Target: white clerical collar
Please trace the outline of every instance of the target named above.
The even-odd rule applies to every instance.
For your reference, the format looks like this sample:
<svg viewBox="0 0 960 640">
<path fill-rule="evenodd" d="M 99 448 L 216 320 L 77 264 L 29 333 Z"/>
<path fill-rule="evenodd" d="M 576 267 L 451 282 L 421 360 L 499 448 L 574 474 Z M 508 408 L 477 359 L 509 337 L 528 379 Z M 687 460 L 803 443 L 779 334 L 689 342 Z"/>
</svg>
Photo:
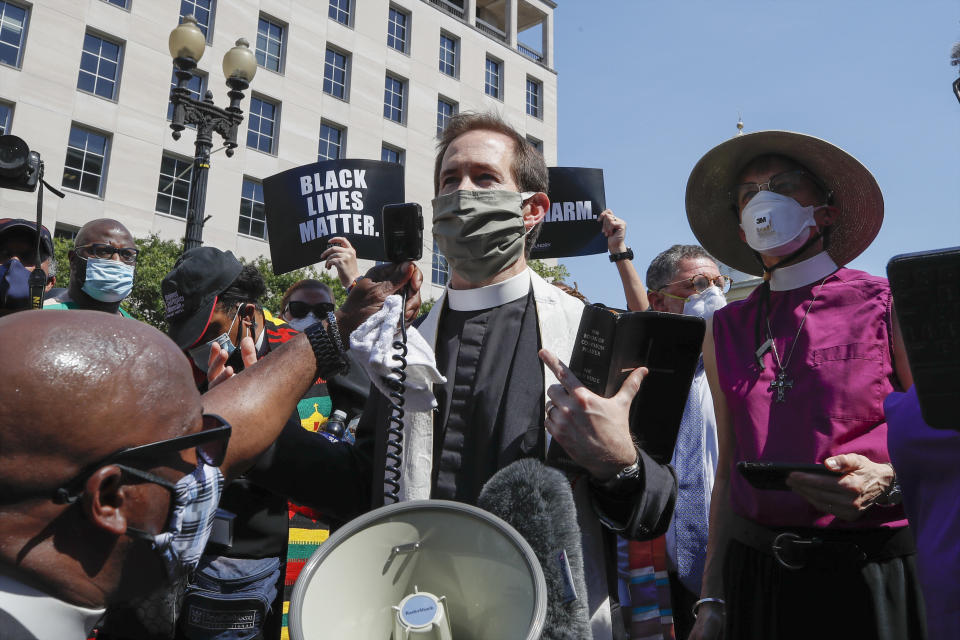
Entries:
<svg viewBox="0 0 960 640">
<path fill-rule="evenodd" d="M 839 268 L 825 250 L 806 260 L 776 269 L 771 273 L 770 286 L 771 291 L 787 291 L 819 281 Z"/>
<path fill-rule="evenodd" d="M 450 309 L 456 311 L 474 311 L 496 307 L 518 299 L 529 293 L 531 280 L 528 269 L 506 280 L 497 283 L 474 289 L 447 289 L 447 300 Z"/>
<path fill-rule="evenodd" d="M 0 575 L 0 610 L 9 614 L 37 638 L 85 638 L 103 615 L 106 609 L 88 609 L 65 602 L 25 584 L 8 575 Z"/>
</svg>

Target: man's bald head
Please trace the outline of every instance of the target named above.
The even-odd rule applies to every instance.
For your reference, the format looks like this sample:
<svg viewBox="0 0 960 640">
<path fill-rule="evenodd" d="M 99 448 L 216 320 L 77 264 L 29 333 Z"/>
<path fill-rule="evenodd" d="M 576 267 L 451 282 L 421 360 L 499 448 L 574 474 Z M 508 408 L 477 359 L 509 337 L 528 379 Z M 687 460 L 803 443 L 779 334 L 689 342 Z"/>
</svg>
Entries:
<svg viewBox="0 0 960 640">
<path fill-rule="evenodd" d="M 81 227 L 76 236 L 74 244 L 78 247 L 96 243 L 109 244 L 113 239 L 122 242 L 124 246 L 135 247 L 134 238 L 127 228 L 118 220 L 106 218 L 91 220 Z"/>
<path fill-rule="evenodd" d="M 93 220 L 84 225 L 78 232 L 74 242 L 74 249 L 69 252 L 70 270 L 69 296 L 79 309 L 96 310 L 116 314 L 122 301 L 112 297 L 105 297 L 96 291 L 85 290 L 84 285 L 87 278 L 88 260 L 96 258 L 123 261 L 120 251 L 126 249 L 137 249 L 136 242 L 127 228 L 117 220 L 106 218 Z M 125 261 L 128 267 L 135 266 L 136 257 L 135 253 Z M 104 247 L 99 245 L 107 245 L 117 251 L 112 252 Z"/>
<path fill-rule="evenodd" d="M 95 311 L 28 311 L 0 318 L 0 360 L 6 364 L 7 382 L 0 400 L 0 568 L 62 600 L 93 608 L 150 591 L 166 578 L 161 558 L 146 542 L 125 535 L 133 527 L 156 534 L 163 530 L 170 515 L 171 492 L 156 483 L 137 480 L 115 464 L 102 464 L 105 458 L 121 449 L 161 441 L 201 428 L 201 404 L 187 360 L 171 340 L 148 325 Z M 137 461 L 139 467 L 173 484 L 196 464 L 192 450 Z M 70 505 L 54 499 L 56 488 L 82 482 L 79 499 Z"/>
<path fill-rule="evenodd" d="M 0 319 L 0 334 L 12 339 L 0 340 L 0 361 L 6 363 L 7 391 L 0 395 L 0 494 L 4 502 L 16 501 L 16 495 L 58 485 L 92 463 L 121 448 L 172 437 L 197 424 L 201 404 L 187 362 L 174 343 L 157 330 L 145 324 L 97 312 L 40 312 L 19 313 Z"/>
</svg>

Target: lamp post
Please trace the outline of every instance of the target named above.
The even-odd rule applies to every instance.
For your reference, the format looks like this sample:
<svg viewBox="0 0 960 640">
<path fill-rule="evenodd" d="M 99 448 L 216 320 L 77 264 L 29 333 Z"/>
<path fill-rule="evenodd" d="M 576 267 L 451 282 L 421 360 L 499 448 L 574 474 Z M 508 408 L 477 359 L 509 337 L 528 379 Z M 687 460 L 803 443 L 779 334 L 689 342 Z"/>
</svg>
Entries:
<svg viewBox="0 0 960 640">
<path fill-rule="evenodd" d="M 232 156 L 237 144 L 237 130 L 244 117 L 239 105 L 256 71 L 257 65 L 254 53 L 250 51 L 248 41 L 242 38 L 224 55 L 222 67 L 229 91 L 230 104 L 225 109 L 214 105 L 212 92 L 207 90 L 202 101 L 191 97 L 187 84 L 205 50 L 206 40 L 194 16 L 188 14 L 170 34 L 168 44 L 175 67 L 177 86 L 171 90 L 170 101 L 174 107 L 171 125 L 173 139 L 179 140 L 183 129 L 188 125 L 197 125 L 195 152 L 188 205 L 185 241 L 185 250 L 201 247 L 208 171 L 212 146 L 212 135 L 215 131 L 223 138 L 227 157 Z"/>
</svg>

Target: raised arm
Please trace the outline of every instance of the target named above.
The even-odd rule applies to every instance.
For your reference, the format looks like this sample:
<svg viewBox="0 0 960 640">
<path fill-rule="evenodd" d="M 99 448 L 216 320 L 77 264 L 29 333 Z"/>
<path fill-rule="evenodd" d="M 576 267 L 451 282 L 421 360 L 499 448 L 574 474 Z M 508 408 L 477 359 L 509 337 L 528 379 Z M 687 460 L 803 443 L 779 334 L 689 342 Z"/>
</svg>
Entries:
<svg viewBox="0 0 960 640">
<path fill-rule="evenodd" d="M 628 310 L 633 311 L 646 311 L 650 306 L 647 297 L 646 288 L 631 259 L 622 259 L 615 262 L 624 289 Z M 608 249 L 611 254 L 627 252 L 627 246 L 625 238 L 626 221 L 615 216 L 611 210 L 608 209 L 601 213 L 599 219 L 602 225 L 602 232 L 607 237 Z"/>
<path fill-rule="evenodd" d="M 233 425 L 233 432 L 221 470 L 228 480 L 239 475 L 249 468 L 279 435 L 299 400 L 320 374 L 325 375 L 332 372 L 318 371 L 318 363 L 306 334 L 296 336 L 265 358 L 217 385 L 202 396 L 204 411 L 220 415 Z M 412 262 L 399 265 L 385 265 L 372 269 L 354 288 L 344 305 L 336 313 L 340 333 L 346 344 L 350 334 L 365 319 L 381 308 L 386 297 L 409 285 L 411 289 L 406 310 L 407 318 L 415 317 L 420 300 L 419 293 L 422 275 Z"/>
<path fill-rule="evenodd" d="M 360 274 L 355 249 L 345 237 L 333 237 L 328 242 L 329 248 L 322 253 L 320 258 L 325 261 L 325 269 L 335 268 L 340 282 L 345 287 L 349 287 Z"/>
</svg>

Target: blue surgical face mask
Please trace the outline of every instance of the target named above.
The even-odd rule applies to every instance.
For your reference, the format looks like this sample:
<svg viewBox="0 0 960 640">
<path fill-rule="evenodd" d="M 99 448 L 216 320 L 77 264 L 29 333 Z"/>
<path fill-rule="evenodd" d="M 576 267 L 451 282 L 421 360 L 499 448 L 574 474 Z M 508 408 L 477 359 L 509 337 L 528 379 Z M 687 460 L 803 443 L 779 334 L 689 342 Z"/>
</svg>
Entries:
<svg viewBox="0 0 960 640">
<path fill-rule="evenodd" d="M 114 260 L 95 258 L 84 258 L 86 265 L 85 280 L 81 290 L 93 299 L 103 302 L 118 302 L 128 297 L 132 289 L 134 273 L 134 267 Z"/>
<path fill-rule="evenodd" d="M 202 345 L 189 349 L 188 352 L 197 367 L 205 373 L 209 370 L 209 359 L 213 344 L 219 344 L 221 350 L 226 351 L 228 357 L 234 353 L 236 347 L 230 338 L 230 334 L 236 321 L 239 316 L 239 305 L 236 314 L 228 330 Z"/>
<path fill-rule="evenodd" d="M 302 332 L 308 327 L 320 321 L 312 312 L 312 311 L 302 318 L 292 318 L 286 322 L 294 329 Z"/>
<path fill-rule="evenodd" d="M 0 266 L 0 308 L 8 310 L 22 310 L 30 307 L 29 282 L 30 271 L 17 259 L 11 259 L 8 263 Z"/>
</svg>

